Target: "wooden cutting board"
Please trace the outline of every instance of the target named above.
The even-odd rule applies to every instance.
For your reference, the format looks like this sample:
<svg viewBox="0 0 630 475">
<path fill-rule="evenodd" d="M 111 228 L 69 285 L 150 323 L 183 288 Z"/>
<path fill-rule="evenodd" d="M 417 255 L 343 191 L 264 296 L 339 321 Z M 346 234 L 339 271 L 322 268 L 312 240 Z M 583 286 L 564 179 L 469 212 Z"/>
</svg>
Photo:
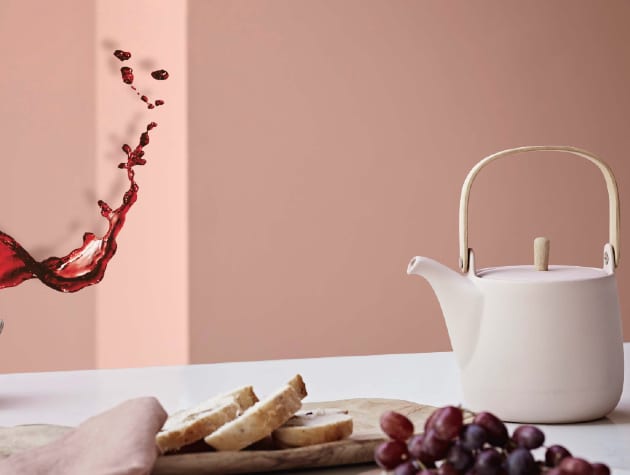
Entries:
<svg viewBox="0 0 630 475">
<path fill-rule="evenodd" d="M 372 461 L 374 448 L 385 438 L 379 427 L 379 417 L 385 410 L 395 410 L 408 416 L 415 424 L 418 432 L 422 430 L 424 422 L 435 408 L 407 401 L 384 399 L 352 399 L 345 400 L 303 404 L 303 409 L 326 408 L 336 408 L 348 410 L 349 414 L 353 417 L 354 429 L 350 438 L 340 441 L 300 448 L 268 450 L 246 450 L 235 452 L 221 452 L 207 451 L 159 456 L 153 471 L 153 475 L 193 475 L 238 474 L 307 468 L 328 467 L 364 463 Z M 50 442 L 71 429 L 66 427 L 43 425 L 33 425 L 8 428 L 0 428 L 0 456 L 5 455 Z"/>
</svg>

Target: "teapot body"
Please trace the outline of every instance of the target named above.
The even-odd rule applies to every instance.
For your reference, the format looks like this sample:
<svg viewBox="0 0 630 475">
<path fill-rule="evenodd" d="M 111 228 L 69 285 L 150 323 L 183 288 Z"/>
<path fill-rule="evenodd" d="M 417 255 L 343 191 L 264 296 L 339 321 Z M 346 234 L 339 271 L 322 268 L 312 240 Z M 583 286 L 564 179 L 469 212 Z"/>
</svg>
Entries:
<svg viewBox="0 0 630 475">
<path fill-rule="evenodd" d="M 464 399 L 467 407 L 475 411 L 490 411 L 506 421 L 532 423 L 566 423 L 598 419 L 612 411 L 621 397 L 624 374 L 623 338 L 615 274 L 620 258 L 620 211 L 617 184 L 611 168 L 594 154 L 578 148 L 566 146 L 526 146 L 501 151 L 485 157 L 470 170 L 462 186 L 459 209 L 459 274 L 428 258 L 414 257 L 406 272 L 427 278 L 439 300 L 461 375 Z M 534 239 L 534 265 L 491 268 L 476 271 L 473 250 L 469 245 L 468 208 L 471 188 L 477 174 L 491 162 L 505 157 L 530 152 L 559 152 L 586 159 L 597 167 L 603 175 L 608 194 L 609 210 L 608 241 L 604 244 L 603 267 L 549 266 L 549 239 L 542 237 Z"/>
<path fill-rule="evenodd" d="M 460 361 L 462 387 L 466 406 L 473 411 L 489 410 L 506 421 L 537 423 L 561 423 L 591 420 L 602 417 L 612 411 L 620 399 L 623 383 L 623 339 L 615 275 L 611 273 L 599 277 L 565 281 L 528 281 L 493 279 L 481 270 L 477 275 L 471 272 L 468 276 L 482 295 L 480 320 L 476 328 L 474 350 L 466 361 Z"/>
</svg>

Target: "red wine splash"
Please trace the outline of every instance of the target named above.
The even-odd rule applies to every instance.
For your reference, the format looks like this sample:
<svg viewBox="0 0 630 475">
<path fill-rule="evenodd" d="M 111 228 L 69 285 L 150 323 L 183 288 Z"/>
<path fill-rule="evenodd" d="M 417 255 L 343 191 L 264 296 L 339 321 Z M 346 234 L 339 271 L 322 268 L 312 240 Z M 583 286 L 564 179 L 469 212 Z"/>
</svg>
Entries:
<svg viewBox="0 0 630 475">
<path fill-rule="evenodd" d="M 117 251 L 116 238 L 123 227 L 129 210 L 137 200 L 139 188 L 134 178 L 134 166 L 146 164 L 144 148 L 150 143 L 149 132 L 158 124 L 152 121 L 141 134 L 137 145 L 133 148 L 126 143 L 121 147 L 127 157 L 126 161 L 119 164 L 118 167 L 126 170 L 130 188 L 123 195 L 122 203 L 117 209 L 113 209 L 102 200 L 98 201 L 101 213 L 109 222 L 108 230 L 101 238 L 92 233 L 84 233 L 82 246 L 73 250 L 64 257 L 50 257 L 42 261 L 37 261 L 13 238 L 0 230 L 0 289 L 16 286 L 29 279 L 36 278 L 49 287 L 62 292 L 74 292 L 102 281 L 107 265 Z M 121 51 L 124 55 L 127 60 L 132 55 Z M 119 58 L 118 50 L 113 54 Z"/>
<path fill-rule="evenodd" d="M 164 104 L 164 100 L 158 99 L 153 103 L 151 103 L 147 95 L 141 94 L 133 84 L 134 79 L 133 70 L 132 68 L 125 66 L 120 69 L 122 80 L 124 83 L 130 85 L 131 88 L 141 100 L 147 104 L 147 108 L 151 109 Z M 157 80 L 163 80 L 168 79 L 169 73 L 163 69 L 152 71 L 151 76 Z M 117 50 L 113 54 L 120 59 L 129 55 L 130 58 L 130 53 Z"/>
<path fill-rule="evenodd" d="M 123 82 L 130 85 L 133 84 L 134 79 L 133 70 L 131 67 L 123 66 L 120 70 Z"/>
<path fill-rule="evenodd" d="M 121 61 L 129 60 L 131 58 L 131 54 L 132 53 L 121 50 L 115 50 L 113 54 L 116 57 Z"/>
<path fill-rule="evenodd" d="M 166 70 L 162 69 L 151 72 L 151 76 L 155 79 L 158 80 L 164 80 L 168 79 L 169 75 L 169 74 Z"/>
</svg>

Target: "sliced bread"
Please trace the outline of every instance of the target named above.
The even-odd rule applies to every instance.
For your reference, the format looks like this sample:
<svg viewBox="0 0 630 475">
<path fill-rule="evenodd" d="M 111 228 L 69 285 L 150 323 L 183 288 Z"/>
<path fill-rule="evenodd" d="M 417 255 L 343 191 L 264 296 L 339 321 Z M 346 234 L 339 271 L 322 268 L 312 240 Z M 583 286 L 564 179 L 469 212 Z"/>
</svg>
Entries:
<svg viewBox="0 0 630 475">
<path fill-rule="evenodd" d="M 250 385 L 235 390 L 209 399 L 191 408 L 176 412 L 169 416 L 160 432 L 156 435 L 156 443 L 162 453 L 174 451 L 200 440 L 226 423 L 236 418 L 259 400 Z"/>
<path fill-rule="evenodd" d="M 242 449 L 268 436 L 292 417 L 301 407 L 301 399 L 307 395 L 307 391 L 301 376 L 297 374 L 288 384 L 266 398 L 250 407 L 241 415 L 235 419 L 223 425 L 209 435 L 204 438 L 205 442 L 217 450 L 224 451 L 234 451 Z"/>
<path fill-rule="evenodd" d="M 299 447 L 318 444 L 340 440 L 348 437 L 352 434 L 353 428 L 353 420 L 346 410 L 332 409 L 316 409 L 298 412 L 281 427 L 275 430 L 272 435 L 275 442 L 281 447 Z"/>
</svg>

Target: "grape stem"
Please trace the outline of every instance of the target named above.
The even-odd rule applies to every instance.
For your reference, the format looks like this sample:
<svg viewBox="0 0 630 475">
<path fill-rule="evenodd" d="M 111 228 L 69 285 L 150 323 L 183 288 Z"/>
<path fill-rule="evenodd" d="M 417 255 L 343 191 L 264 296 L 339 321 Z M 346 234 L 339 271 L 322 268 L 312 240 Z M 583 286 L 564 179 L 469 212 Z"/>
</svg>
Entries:
<svg viewBox="0 0 630 475">
<path fill-rule="evenodd" d="M 477 414 L 477 413 L 469 409 L 465 408 L 464 408 L 461 404 L 457 407 L 462 411 L 464 420 L 471 418 L 470 419 L 474 418 Z"/>
</svg>

